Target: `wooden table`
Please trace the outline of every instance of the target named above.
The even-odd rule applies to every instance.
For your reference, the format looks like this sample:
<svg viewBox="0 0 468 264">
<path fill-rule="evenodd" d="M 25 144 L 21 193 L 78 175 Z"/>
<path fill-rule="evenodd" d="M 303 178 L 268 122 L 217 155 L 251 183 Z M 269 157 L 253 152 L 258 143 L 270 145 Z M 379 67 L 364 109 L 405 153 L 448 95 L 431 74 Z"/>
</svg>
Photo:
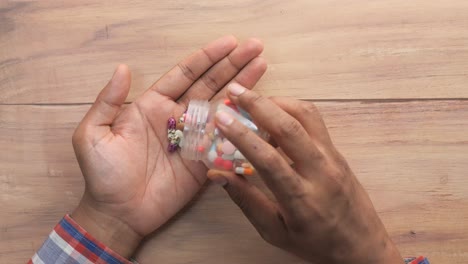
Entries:
<svg viewBox="0 0 468 264">
<path fill-rule="evenodd" d="M 270 68 L 256 89 L 267 95 L 287 95 L 314 101 L 322 112 L 336 144 L 346 157 L 369 193 L 390 234 L 404 255 L 426 255 L 435 263 L 468 263 L 468 1 L 405 0 L 383 1 L 360 0 L 346 1 L 317 0 L 269 1 L 258 0 L 140 1 L 16 1 L 2 0 L 0 7 L 0 263 L 23 263 L 35 251 L 58 220 L 77 205 L 83 190 L 83 182 L 71 145 L 72 132 L 119 62 L 127 63 L 133 71 L 133 85 L 129 101 L 133 99 L 180 59 L 212 39 L 230 33 L 242 39 L 252 36 L 262 38 L 266 46 L 264 55 Z M 136 255 L 140 263 L 305 263 L 300 260 L 264 243 L 223 191 L 215 186 L 207 186 L 193 204 L 148 239 Z"/>
</svg>

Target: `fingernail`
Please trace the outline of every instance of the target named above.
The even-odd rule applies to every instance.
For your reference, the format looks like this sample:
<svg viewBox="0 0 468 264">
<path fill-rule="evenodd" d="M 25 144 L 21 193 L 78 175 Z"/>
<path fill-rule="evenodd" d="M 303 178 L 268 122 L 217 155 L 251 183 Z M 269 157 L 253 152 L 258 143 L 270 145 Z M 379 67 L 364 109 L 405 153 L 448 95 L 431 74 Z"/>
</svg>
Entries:
<svg viewBox="0 0 468 264">
<path fill-rule="evenodd" d="M 227 179 L 221 176 L 220 176 L 216 177 L 216 178 L 212 180 L 215 184 L 222 186 L 228 185 L 226 184 L 228 183 Z"/>
<path fill-rule="evenodd" d="M 232 83 L 228 85 L 228 89 L 229 93 L 235 96 L 239 96 L 240 95 L 246 91 L 246 88 L 237 83 Z"/>
<path fill-rule="evenodd" d="M 221 111 L 217 111 L 216 114 L 217 121 L 223 125 L 227 126 L 233 123 L 234 120 L 233 117 L 225 112 Z"/>
</svg>

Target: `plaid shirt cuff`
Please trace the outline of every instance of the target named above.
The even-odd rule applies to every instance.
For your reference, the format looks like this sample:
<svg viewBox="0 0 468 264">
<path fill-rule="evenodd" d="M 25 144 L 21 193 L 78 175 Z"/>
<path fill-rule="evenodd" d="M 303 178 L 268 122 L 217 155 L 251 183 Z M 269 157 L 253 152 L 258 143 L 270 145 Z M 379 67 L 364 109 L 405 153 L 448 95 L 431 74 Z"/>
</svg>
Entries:
<svg viewBox="0 0 468 264">
<path fill-rule="evenodd" d="M 428 260 L 425 258 L 421 256 L 417 258 L 406 258 L 405 261 L 406 264 L 430 264 Z"/>
<path fill-rule="evenodd" d="M 112 264 L 133 264 L 130 261 L 125 259 L 106 246 L 95 239 L 73 220 L 69 215 L 65 215 L 65 217 L 59 222 L 38 251 L 28 262 L 28 264 L 70 263 L 89 263 Z M 405 258 L 405 264 L 429 264 L 429 261 L 422 256 L 417 258 Z"/>
<path fill-rule="evenodd" d="M 112 264 L 131 264 L 131 262 L 122 257 L 106 246 L 95 239 L 80 226 L 67 214 L 56 226 L 53 231 L 49 234 L 48 238 L 34 256 L 30 259 L 28 263 L 40 264 L 59 263 L 89 263 Z"/>
</svg>

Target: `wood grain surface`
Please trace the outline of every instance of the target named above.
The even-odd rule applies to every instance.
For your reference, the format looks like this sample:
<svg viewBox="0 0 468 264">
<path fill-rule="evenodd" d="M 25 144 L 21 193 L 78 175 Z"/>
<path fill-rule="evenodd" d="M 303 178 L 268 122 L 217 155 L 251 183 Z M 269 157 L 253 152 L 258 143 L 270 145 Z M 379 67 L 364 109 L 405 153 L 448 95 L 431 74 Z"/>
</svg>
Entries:
<svg viewBox="0 0 468 264">
<path fill-rule="evenodd" d="M 305 99 L 312 98 L 330 99 L 341 98 L 353 99 L 370 98 L 439 98 L 468 97 L 467 81 L 468 39 L 468 1 L 459 0 L 451 1 L 394 0 L 390 1 L 357 0 L 353 1 L 306 0 L 296 1 L 224 0 L 184 1 L 180 0 L 150 1 L 98 1 L 94 0 L 66 1 L 15 1 L 1 0 L 0 5 L 0 103 L 70 103 L 91 102 L 118 62 L 126 62 L 134 72 L 134 90 L 130 99 L 147 87 L 158 77 L 187 54 L 210 40 L 225 34 L 233 34 L 242 38 L 253 36 L 263 39 L 266 44 L 265 56 L 270 65 L 269 72 L 259 88 L 269 95 L 287 95 Z"/>
<path fill-rule="evenodd" d="M 179 60 L 210 40 L 225 34 L 233 34 L 242 39 L 252 36 L 261 38 L 265 44 L 264 56 L 269 63 L 269 70 L 256 89 L 266 95 L 286 95 L 317 102 L 334 140 L 369 193 L 390 234 L 404 255 L 427 255 L 433 263 L 468 263 L 468 2 L 463 0 L 443 1 L 402 0 L 386 1 L 357 0 L 349 1 L 315 0 L 282 1 L 278 0 L 128 1 L 18 1 L 0 0 L 0 263 L 24 263 L 37 249 L 58 220 L 77 205 L 84 187 L 71 144 L 72 132 L 119 62 L 127 63 L 133 71 L 133 83 L 129 102 Z M 305 263 L 300 260 L 265 243 L 219 187 L 207 185 L 196 199 L 169 223 L 149 237 L 137 253 L 137 260 L 144 263 Z"/>
</svg>

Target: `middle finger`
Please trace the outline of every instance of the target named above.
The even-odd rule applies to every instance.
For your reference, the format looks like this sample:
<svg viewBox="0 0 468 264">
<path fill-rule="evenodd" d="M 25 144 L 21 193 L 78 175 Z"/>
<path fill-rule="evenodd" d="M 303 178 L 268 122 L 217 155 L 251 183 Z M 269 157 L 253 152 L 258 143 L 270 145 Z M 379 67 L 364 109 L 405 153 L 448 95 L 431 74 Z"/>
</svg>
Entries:
<svg viewBox="0 0 468 264">
<path fill-rule="evenodd" d="M 286 206 L 290 205 L 294 198 L 300 196 L 304 193 L 303 182 L 302 178 L 296 173 L 274 148 L 252 131 L 237 120 L 230 114 L 219 110 L 216 114 L 216 124 L 224 136 L 237 147 L 242 154 L 249 160 L 258 172 L 261 177 L 280 203 Z"/>
<path fill-rule="evenodd" d="M 261 96 L 257 93 L 235 83 L 228 85 L 228 96 L 234 103 L 247 111 L 252 117 L 257 125 L 266 130 L 289 158 L 302 170 L 309 170 L 314 168 L 320 162 L 323 155 L 310 138 L 308 134 L 300 122 L 287 113 L 270 100 Z"/>
<path fill-rule="evenodd" d="M 242 69 L 245 66 L 252 60 L 258 56 L 263 50 L 263 45 L 258 39 L 249 39 L 249 40 L 241 44 L 228 55 L 205 73 L 192 85 L 179 100 L 179 103 L 183 105 L 186 108 L 190 100 L 195 99 L 209 100 L 214 95 L 238 74 Z"/>
</svg>

